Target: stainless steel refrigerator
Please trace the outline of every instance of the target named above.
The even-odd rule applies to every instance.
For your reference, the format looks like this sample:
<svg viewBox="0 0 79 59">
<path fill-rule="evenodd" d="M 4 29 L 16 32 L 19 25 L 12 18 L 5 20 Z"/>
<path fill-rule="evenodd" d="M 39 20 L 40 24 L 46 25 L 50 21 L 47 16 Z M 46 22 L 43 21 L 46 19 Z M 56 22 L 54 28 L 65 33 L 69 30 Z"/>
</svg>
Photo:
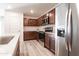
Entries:
<svg viewBox="0 0 79 59">
<path fill-rule="evenodd" d="M 55 14 L 56 24 L 55 22 L 56 27 L 55 30 L 56 28 L 55 35 L 55 39 L 56 37 L 55 42 L 55 52 L 57 56 L 79 56 L 79 17 L 78 13 L 79 15 L 78 9 L 78 5 L 75 3 L 62 3 L 64 4 L 60 4 L 55 8 L 56 12 L 55 10 L 56 16 Z"/>
</svg>

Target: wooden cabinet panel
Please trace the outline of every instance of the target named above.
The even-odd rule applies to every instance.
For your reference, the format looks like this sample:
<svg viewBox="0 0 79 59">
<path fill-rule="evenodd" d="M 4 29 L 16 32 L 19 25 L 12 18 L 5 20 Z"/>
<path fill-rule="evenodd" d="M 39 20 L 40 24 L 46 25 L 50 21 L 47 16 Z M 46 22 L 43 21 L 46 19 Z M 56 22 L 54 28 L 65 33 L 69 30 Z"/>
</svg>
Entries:
<svg viewBox="0 0 79 59">
<path fill-rule="evenodd" d="M 24 18 L 24 26 L 38 26 L 38 23 L 37 19 L 30 19 Z"/>
<path fill-rule="evenodd" d="M 55 9 L 51 11 L 48 13 L 52 15 L 49 16 L 49 24 L 55 24 Z"/>
<path fill-rule="evenodd" d="M 33 19 L 29 19 L 28 24 L 30 26 L 37 26 L 38 24 L 37 25 L 37 20 Z"/>
<path fill-rule="evenodd" d="M 36 32 L 24 32 L 24 41 L 29 40 L 37 40 L 38 38 L 38 33 Z"/>
<path fill-rule="evenodd" d="M 49 38 L 47 34 L 45 34 L 45 47 L 48 48 L 49 48 Z"/>
<path fill-rule="evenodd" d="M 42 23 L 42 18 L 41 16 L 38 20 L 38 25 L 41 26 L 43 22 Z"/>
<path fill-rule="evenodd" d="M 48 22 L 50 23 L 48 24 L 55 24 L 55 9 L 54 9 L 49 12 L 48 11 L 49 16 L 48 14 L 49 20 Z M 38 25 L 42 26 L 41 25 L 43 24 L 43 20 L 46 20 L 44 19 L 48 16 L 46 16 L 47 14 L 44 15 L 39 18 L 38 19 Z"/>
<path fill-rule="evenodd" d="M 55 53 L 55 40 L 54 39 L 56 38 L 50 37 L 50 50 Z"/>
<path fill-rule="evenodd" d="M 24 26 L 28 26 L 28 19 L 26 18 L 25 17 L 23 22 Z"/>
<path fill-rule="evenodd" d="M 44 46 L 54 53 L 55 53 L 55 38 L 54 37 L 50 37 L 50 35 L 49 34 L 45 34 L 45 39 Z"/>
<path fill-rule="evenodd" d="M 30 39 L 29 36 L 30 36 L 29 33 L 30 32 L 24 32 L 24 41 Z"/>
</svg>

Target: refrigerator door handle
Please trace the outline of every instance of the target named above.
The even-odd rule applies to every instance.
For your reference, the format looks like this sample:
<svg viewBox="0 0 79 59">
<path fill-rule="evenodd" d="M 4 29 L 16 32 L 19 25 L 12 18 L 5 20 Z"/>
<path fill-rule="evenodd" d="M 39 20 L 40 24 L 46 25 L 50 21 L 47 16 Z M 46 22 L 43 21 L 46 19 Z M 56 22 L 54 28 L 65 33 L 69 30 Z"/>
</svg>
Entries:
<svg viewBox="0 0 79 59">
<path fill-rule="evenodd" d="M 68 40 L 69 52 L 71 52 L 72 44 L 72 20 L 71 15 L 72 17 L 71 12 L 71 8 L 69 9 L 69 13 L 68 26 L 68 37 L 69 39 Z"/>
<path fill-rule="evenodd" d="M 67 19 L 66 32 L 66 48 L 68 51 L 68 53 L 71 52 L 72 46 L 72 21 L 71 16 L 71 12 L 70 3 L 68 6 L 68 10 Z"/>
</svg>

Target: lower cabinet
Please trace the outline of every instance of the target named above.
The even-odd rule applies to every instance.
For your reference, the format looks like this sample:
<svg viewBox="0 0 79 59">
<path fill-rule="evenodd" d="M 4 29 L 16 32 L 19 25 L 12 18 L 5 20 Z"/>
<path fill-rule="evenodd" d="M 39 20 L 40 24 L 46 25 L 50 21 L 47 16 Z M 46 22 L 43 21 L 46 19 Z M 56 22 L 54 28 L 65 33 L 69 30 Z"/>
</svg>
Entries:
<svg viewBox="0 0 79 59">
<path fill-rule="evenodd" d="M 50 35 L 49 34 L 45 34 L 45 39 L 44 46 L 48 49 L 54 53 L 55 53 L 55 38 L 54 37 L 50 37 Z"/>
<path fill-rule="evenodd" d="M 54 41 L 55 38 L 50 37 L 50 49 L 54 54 L 55 52 L 55 39 Z"/>
<path fill-rule="evenodd" d="M 22 34 L 24 34 L 24 41 L 29 40 L 38 40 L 38 33 L 36 32 L 29 32 L 31 31 L 27 32 L 26 31 Z"/>
<path fill-rule="evenodd" d="M 49 39 L 48 34 L 45 34 L 45 42 L 44 43 L 46 44 L 44 44 L 46 48 L 50 49 L 49 48 Z"/>
</svg>

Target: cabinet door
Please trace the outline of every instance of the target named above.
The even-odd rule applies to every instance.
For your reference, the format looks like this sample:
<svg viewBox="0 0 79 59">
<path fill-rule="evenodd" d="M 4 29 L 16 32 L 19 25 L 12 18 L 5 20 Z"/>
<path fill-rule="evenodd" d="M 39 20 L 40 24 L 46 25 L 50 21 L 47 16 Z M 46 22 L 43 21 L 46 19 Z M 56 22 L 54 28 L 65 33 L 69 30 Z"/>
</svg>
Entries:
<svg viewBox="0 0 79 59">
<path fill-rule="evenodd" d="M 24 22 L 23 20 L 24 24 L 23 22 L 24 26 L 28 26 L 28 19 L 24 18 Z"/>
<path fill-rule="evenodd" d="M 24 32 L 24 41 L 29 40 L 27 39 L 31 39 L 29 37 L 29 32 Z"/>
<path fill-rule="evenodd" d="M 35 19 L 29 19 L 29 26 L 37 26 L 38 24 L 37 25 L 37 20 Z"/>
<path fill-rule="evenodd" d="M 37 40 L 38 38 L 38 33 L 36 32 L 24 32 L 24 41 L 29 40 Z"/>
<path fill-rule="evenodd" d="M 50 12 L 51 16 L 49 16 L 49 24 L 55 24 L 55 9 Z"/>
<path fill-rule="evenodd" d="M 38 24 L 38 23 L 37 19 L 30 19 L 24 18 L 24 26 L 37 26 Z"/>
<path fill-rule="evenodd" d="M 55 53 L 55 40 L 54 39 L 56 38 L 50 37 L 50 50 Z"/>
<path fill-rule="evenodd" d="M 45 47 L 48 48 L 49 48 L 49 37 L 46 33 L 45 35 Z"/>
</svg>

